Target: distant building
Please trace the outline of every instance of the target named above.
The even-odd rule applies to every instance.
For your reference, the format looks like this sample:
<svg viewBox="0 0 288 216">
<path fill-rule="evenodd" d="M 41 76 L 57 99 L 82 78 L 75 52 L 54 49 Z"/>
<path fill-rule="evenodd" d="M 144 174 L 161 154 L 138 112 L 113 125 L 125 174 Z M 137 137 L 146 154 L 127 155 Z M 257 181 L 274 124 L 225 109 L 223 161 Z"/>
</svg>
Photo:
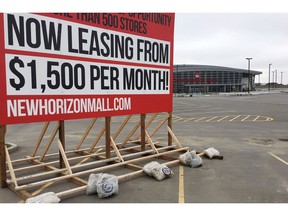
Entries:
<svg viewBox="0 0 288 216">
<path fill-rule="evenodd" d="M 219 66 L 201 65 L 174 65 L 173 92 L 176 93 L 197 93 L 220 92 L 237 92 L 248 91 L 248 78 L 249 76 L 248 69 L 241 69 L 226 67 Z M 250 70 L 250 79 L 249 90 L 251 91 L 255 89 L 255 76 L 263 73 L 259 71 Z"/>
</svg>

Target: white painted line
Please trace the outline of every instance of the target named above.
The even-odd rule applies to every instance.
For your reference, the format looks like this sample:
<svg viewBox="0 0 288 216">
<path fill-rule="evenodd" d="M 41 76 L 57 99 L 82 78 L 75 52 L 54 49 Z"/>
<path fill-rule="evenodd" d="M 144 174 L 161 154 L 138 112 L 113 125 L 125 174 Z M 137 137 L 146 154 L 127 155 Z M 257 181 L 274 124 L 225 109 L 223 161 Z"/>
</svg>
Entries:
<svg viewBox="0 0 288 216">
<path fill-rule="evenodd" d="M 194 121 L 194 122 L 198 122 L 206 118 L 207 117 L 203 117 L 201 118 L 200 118 Z"/>
<path fill-rule="evenodd" d="M 236 119 L 242 115 L 239 115 L 229 120 L 230 122 L 235 120 Z"/>
<path fill-rule="evenodd" d="M 214 119 L 218 118 L 218 116 L 216 116 L 211 118 L 207 120 L 205 121 L 208 122 L 209 122 L 213 120 Z"/>
<path fill-rule="evenodd" d="M 247 116 L 243 119 L 240 121 L 244 121 L 250 117 L 250 115 Z"/>
<path fill-rule="evenodd" d="M 268 153 L 272 156 L 286 165 L 288 165 L 288 162 L 287 162 L 281 158 L 274 154 L 270 152 Z"/>
<path fill-rule="evenodd" d="M 229 117 L 230 116 L 226 116 L 222 118 L 218 120 L 216 121 L 219 122 Z"/>
</svg>

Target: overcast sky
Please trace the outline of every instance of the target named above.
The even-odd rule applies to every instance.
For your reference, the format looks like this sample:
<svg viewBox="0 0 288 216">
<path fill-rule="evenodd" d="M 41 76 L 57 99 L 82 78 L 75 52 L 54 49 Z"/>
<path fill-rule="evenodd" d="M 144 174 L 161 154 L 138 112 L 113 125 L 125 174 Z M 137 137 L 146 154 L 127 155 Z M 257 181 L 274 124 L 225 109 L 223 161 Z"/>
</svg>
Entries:
<svg viewBox="0 0 288 216">
<path fill-rule="evenodd" d="M 174 64 L 202 64 L 232 67 L 246 69 L 248 65 L 247 57 L 251 57 L 251 70 L 256 70 L 264 73 L 259 77 L 261 83 L 268 83 L 269 64 L 271 63 L 271 82 L 273 81 L 272 75 L 272 71 L 277 70 L 277 81 L 281 84 L 281 72 L 283 72 L 283 83 L 288 83 L 288 13 L 176 13 L 175 19 Z M 258 75 L 255 82 L 259 81 Z"/>
</svg>

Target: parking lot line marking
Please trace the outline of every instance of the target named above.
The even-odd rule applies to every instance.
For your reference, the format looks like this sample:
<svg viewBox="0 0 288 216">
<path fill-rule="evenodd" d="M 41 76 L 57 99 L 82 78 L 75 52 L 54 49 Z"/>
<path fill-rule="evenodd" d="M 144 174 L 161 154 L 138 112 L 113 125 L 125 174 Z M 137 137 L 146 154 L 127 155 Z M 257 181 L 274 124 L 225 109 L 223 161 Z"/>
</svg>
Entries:
<svg viewBox="0 0 288 216">
<path fill-rule="evenodd" d="M 278 160 L 287 165 L 288 165 L 288 162 L 287 162 L 281 158 L 274 154 L 270 152 L 269 153 L 269 154 Z"/>
<path fill-rule="evenodd" d="M 216 116 L 211 118 L 207 120 L 205 121 L 208 122 L 214 119 L 218 118 L 218 116 Z"/>
<path fill-rule="evenodd" d="M 183 121 L 184 122 L 191 121 L 189 120 L 197 119 L 195 117 L 193 118 L 189 118 Z"/>
<path fill-rule="evenodd" d="M 201 118 L 200 118 L 194 121 L 194 122 L 198 122 L 206 118 L 207 117 L 203 117 Z"/>
<path fill-rule="evenodd" d="M 242 115 L 237 115 L 237 116 L 229 120 L 230 122 L 235 120 L 236 119 Z"/>
<path fill-rule="evenodd" d="M 250 117 L 250 115 L 247 115 L 246 117 L 241 120 L 242 121 L 244 121 Z"/>
<path fill-rule="evenodd" d="M 179 167 L 179 186 L 178 201 L 180 203 L 185 203 L 184 190 L 184 167 L 185 166 L 181 165 Z"/>
<path fill-rule="evenodd" d="M 225 119 L 226 118 L 228 118 L 230 116 L 226 116 L 218 120 L 216 121 L 219 122 Z"/>
<path fill-rule="evenodd" d="M 258 116 L 252 121 L 256 121 L 259 117 L 260 119 L 260 116 Z"/>
</svg>

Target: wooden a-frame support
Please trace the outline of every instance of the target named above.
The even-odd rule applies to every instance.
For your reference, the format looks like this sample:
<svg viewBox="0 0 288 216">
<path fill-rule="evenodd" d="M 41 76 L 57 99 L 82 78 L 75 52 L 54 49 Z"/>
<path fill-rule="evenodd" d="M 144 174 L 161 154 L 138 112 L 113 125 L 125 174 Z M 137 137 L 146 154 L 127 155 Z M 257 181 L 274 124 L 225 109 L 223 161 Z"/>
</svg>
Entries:
<svg viewBox="0 0 288 216">
<path fill-rule="evenodd" d="M 127 116 L 113 134 L 111 130 L 111 117 L 105 117 L 104 125 L 99 131 L 90 147 L 82 148 L 83 144 L 95 125 L 97 119 L 92 119 L 74 150 L 65 151 L 65 134 L 64 121 L 56 122 L 42 153 L 37 153 L 49 126 L 52 126 L 50 122 L 45 123 L 33 151 L 31 155 L 25 158 L 16 160 L 11 160 L 9 153 L 5 145 L 5 138 L 6 126 L 1 126 L 0 131 L 1 181 L 1 187 L 6 187 L 7 185 L 24 199 L 33 196 L 39 192 L 30 193 L 26 190 L 37 187 L 45 188 L 51 185 L 55 182 L 66 180 L 72 181 L 78 185 L 78 189 L 72 189 L 65 192 L 59 192 L 59 196 L 63 197 L 66 194 L 73 194 L 73 192 L 80 191 L 86 188 L 87 180 L 80 177 L 91 173 L 107 171 L 115 168 L 124 167 L 134 170 L 134 172 L 117 177 L 122 180 L 127 180 L 144 172 L 141 166 L 135 164 L 152 159 L 162 158 L 171 160 L 165 164 L 179 164 L 179 159 L 168 156 L 177 153 L 186 152 L 188 148 L 183 148 L 172 130 L 172 113 L 168 113 L 157 124 L 149 133 L 148 129 L 158 114 L 154 114 L 149 119 L 146 114 L 141 114 L 140 119 L 130 131 L 120 142 L 116 142 L 120 134 L 127 125 L 132 126 L 128 123 L 132 116 Z M 153 141 L 152 138 L 165 122 L 168 122 L 167 128 L 168 132 L 168 146 L 162 146 Z M 58 153 L 47 153 L 56 137 L 58 131 L 57 145 Z M 18 176 L 18 172 L 23 172 L 28 173 L 35 168 L 43 168 L 44 172 L 34 173 L 22 176 Z M 14 164 L 27 162 L 29 166 L 19 167 L 14 167 Z M 98 145 L 102 137 L 106 141 L 103 147 Z M 140 133 L 133 138 L 132 137 L 139 128 L 140 126 Z M 8 171 L 5 168 L 7 163 Z M 23 183 L 23 181 L 28 181 L 28 183 Z M 54 159 L 56 155 L 58 158 Z M 173 140 L 175 144 L 172 144 Z"/>
</svg>

